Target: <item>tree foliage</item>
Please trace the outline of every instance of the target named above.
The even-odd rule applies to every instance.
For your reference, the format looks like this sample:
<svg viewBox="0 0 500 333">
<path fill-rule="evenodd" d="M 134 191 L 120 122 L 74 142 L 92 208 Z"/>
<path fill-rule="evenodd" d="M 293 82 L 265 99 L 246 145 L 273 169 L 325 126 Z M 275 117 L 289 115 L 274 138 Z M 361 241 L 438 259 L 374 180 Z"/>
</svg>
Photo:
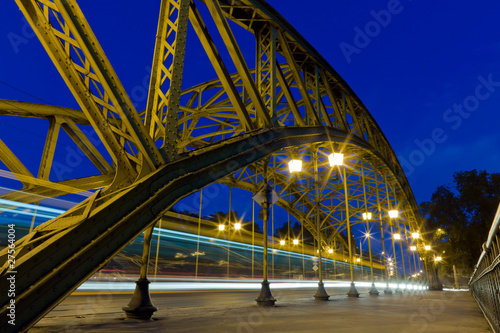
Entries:
<svg viewBox="0 0 500 333">
<path fill-rule="evenodd" d="M 243 220 L 243 218 L 240 218 L 238 212 L 232 210 L 228 213 L 219 211 L 206 219 L 214 221 L 218 223 L 224 223 L 222 224 L 241 222 L 241 229 L 252 232 L 252 221 L 247 220 Z M 254 222 L 254 232 L 263 234 L 263 232 L 258 224 Z"/>
<path fill-rule="evenodd" d="M 420 209 L 433 240 L 433 245 L 436 252 L 443 256 L 443 264 L 446 271 L 451 272 L 452 264 L 461 269 L 470 272 L 476 263 L 482 251 L 482 245 L 486 240 L 500 200 L 500 174 L 483 171 L 471 170 L 473 171 L 462 171 L 454 173 L 452 184 L 439 186 L 433 194 L 430 201 L 421 203 Z"/>
<path fill-rule="evenodd" d="M 290 235 L 290 238 L 293 239 L 299 238 L 303 240 L 304 244 L 310 244 L 310 245 L 314 244 L 314 238 L 307 228 L 303 228 L 300 223 L 296 222 L 292 225 L 290 225 L 290 233 L 288 230 L 288 223 L 284 222 L 281 228 L 276 228 L 275 236 L 281 239 L 287 239 L 288 235 Z M 302 229 L 303 229 L 303 236 L 302 233 Z"/>
</svg>

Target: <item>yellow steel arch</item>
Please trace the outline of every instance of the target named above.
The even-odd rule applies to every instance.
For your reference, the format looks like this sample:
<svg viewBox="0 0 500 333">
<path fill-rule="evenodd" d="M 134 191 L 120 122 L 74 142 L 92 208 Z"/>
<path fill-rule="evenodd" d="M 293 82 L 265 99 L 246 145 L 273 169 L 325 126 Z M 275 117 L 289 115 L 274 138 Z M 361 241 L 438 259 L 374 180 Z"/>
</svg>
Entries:
<svg viewBox="0 0 500 333">
<path fill-rule="evenodd" d="M 17 284 L 19 306 L 31 310 L 20 313 L 17 319 L 23 330 L 31 326 L 136 236 L 149 227 L 178 200 L 217 180 L 254 191 L 261 186 L 259 163 L 264 158 L 272 158 L 273 185 L 282 195 L 281 204 L 300 218 L 313 231 L 313 195 L 320 200 L 319 215 L 322 221 L 322 242 L 328 244 L 343 230 L 345 217 L 359 220 L 359 214 L 370 207 L 383 219 L 382 212 L 390 208 L 398 208 L 405 214 L 401 222 L 418 231 L 420 216 L 411 189 L 392 149 L 377 123 L 347 84 L 305 39 L 263 0 L 205 0 L 209 15 L 203 18 L 197 8 L 200 2 L 188 0 L 162 0 L 147 107 L 142 113 L 135 109 L 75 0 L 15 0 L 21 9 L 77 101 L 82 111 L 0 100 L 0 115 L 44 118 L 50 123 L 40 165 L 36 177 L 0 138 L 0 159 L 24 188 L 1 196 L 23 202 L 38 202 L 43 198 L 100 188 L 92 196 L 64 214 L 40 226 L 15 244 L 18 251 L 17 269 L 23 277 Z M 61 128 L 97 169 L 99 174 L 80 179 L 50 180 L 53 158 Z M 192 26 L 219 78 L 180 92 L 188 23 Z M 321 175 L 325 180 L 321 193 L 309 193 L 306 179 L 290 184 L 285 163 L 297 153 L 306 160 L 317 159 Z M 255 71 L 249 68 L 228 20 L 240 25 L 255 35 L 257 62 Z M 346 175 L 330 178 L 331 172 L 326 166 L 325 155 L 340 149 L 348 159 Z M 88 124 L 92 126 L 106 149 L 98 149 L 81 129 Z M 205 23 L 205 19 L 212 19 L 224 45 L 216 45 Z M 219 51 L 220 46 L 226 48 L 237 73 L 230 75 Z M 0 324 L 5 324 L 8 299 L 3 294 L 0 298 Z M 0 268 L 0 289 L 5 287 L 8 266 Z M 8 255 L 5 249 L 0 254 L 2 261 Z"/>
</svg>

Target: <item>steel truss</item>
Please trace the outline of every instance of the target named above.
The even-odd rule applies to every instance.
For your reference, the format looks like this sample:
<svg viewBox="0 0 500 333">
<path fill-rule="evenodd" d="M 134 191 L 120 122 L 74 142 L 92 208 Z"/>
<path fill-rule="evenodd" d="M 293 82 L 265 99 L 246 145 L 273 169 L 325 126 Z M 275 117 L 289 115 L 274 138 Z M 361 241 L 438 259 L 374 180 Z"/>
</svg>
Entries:
<svg viewBox="0 0 500 333">
<path fill-rule="evenodd" d="M 268 4 L 261 0 L 162 0 L 146 110 L 136 110 L 75 0 L 15 0 L 78 103 L 81 110 L 4 100 L 0 100 L 0 116 L 41 118 L 50 124 L 36 177 L 0 137 L 0 159 L 20 188 L 0 196 L 4 199 L 26 203 L 38 203 L 43 199 L 87 191 L 88 198 L 64 214 L 41 225 L 16 243 L 18 280 L 16 303 L 24 309 L 17 317 L 22 329 L 28 329 L 97 270 L 101 268 L 129 242 L 151 226 L 180 199 L 216 181 L 256 192 L 263 187 L 263 159 L 268 158 L 268 180 L 280 195 L 278 204 L 296 217 L 312 234 L 316 235 L 316 214 L 319 214 L 322 247 L 326 249 L 333 243 L 346 247 L 346 240 L 341 235 L 346 227 L 346 218 L 353 223 L 363 222 L 360 214 L 370 209 L 374 216 L 373 223 L 385 222 L 387 208 L 398 208 L 404 215 L 398 222 L 404 230 L 420 230 L 421 219 L 411 189 L 393 150 L 377 123 L 353 91 L 316 50 Z M 89 177 L 52 180 L 54 152 L 62 129 L 98 172 Z M 181 92 L 184 62 L 189 23 L 218 77 Z M 255 59 L 249 59 L 240 49 L 232 24 L 238 24 L 256 37 Z M 327 155 L 335 150 L 345 154 L 344 172 L 327 166 Z M 290 176 L 286 164 L 294 156 L 303 158 L 305 168 L 300 176 Z M 0 297 L 0 324 L 5 327 L 8 298 L 3 293 Z M 217 46 L 205 22 L 211 20 L 223 42 Z M 230 74 L 220 52 L 221 47 L 226 49 L 236 73 Z M 0 268 L 0 288 L 7 291 L 7 264 Z M 314 190 L 313 159 L 318 159 L 319 189 Z M 205 4 L 209 14 L 204 17 L 197 8 Z M 5 250 L 0 253 L 1 263 L 7 262 Z M 257 65 L 253 70 L 247 65 L 255 61 Z M 97 147 L 94 135 L 102 145 Z"/>
</svg>

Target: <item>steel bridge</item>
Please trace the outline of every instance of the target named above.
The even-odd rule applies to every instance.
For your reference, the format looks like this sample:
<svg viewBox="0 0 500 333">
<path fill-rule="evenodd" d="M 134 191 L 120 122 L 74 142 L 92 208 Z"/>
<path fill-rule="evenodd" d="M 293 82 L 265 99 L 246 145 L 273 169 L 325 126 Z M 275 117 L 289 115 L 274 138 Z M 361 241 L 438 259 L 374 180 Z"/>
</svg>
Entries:
<svg viewBox="0 0 500 333">
<path fill-rule="evenodd" d="M 421 218 L 408 181 L 386 137 L 366 107 L 330 64 L 277 12 L 263 0 L 161 0 L 146 110 L 136 109 L 75 0 L 15 0 L 79 105 L 79 109 L 6 100 L 0 100 L 0 116 L 5 117 L 33 118 L 48 121 L 45 144 L 37 170 L 30 170 L 29 164 L 0 138 L 0 159 L 19 186 L 0 198 L 20 203 L 39 204 L 42 199 L 89 191 L 93 194 L 65 213 L 39 226 L 15 243 L 16 307 L 26 309 L 17 313 L 15 330 L 27 330 L 142 232 L 150 235 L 155 224 L 176 202 L 214 182 L 226 184 L 256 193 L 270 186 L 279 196 L 278 204 L 300 221 L 320 241 L 322 252 L 334 241 L 345 249 L 351 247 L 350 225 L 358 223 L 388 224 L 407 235 L 421 230 Z M 82 178 L 53 180 L 53 158 L 63 131 L 95 167 L 96 173 Z M 183 69 L 191 64 L 184 62 L 187 44 L 200 41 L 204 51 L 218 77 L 182 91 Z M 9 301 L 7 296 L 9 267 L 8 248 L 0 252 L 1 326 L 13 331 L 6 323 Z M 255 53 L 248 55 L 240 49 L 239 35 L 233 31 L 241 26 L 255 41 Z M 302 172 L 291 176 L 287 165 L 293 159 L 303 160 Z M 343 166 L 329 166 L 328 155 L 343 153 Z M 415 241 L 418 251 L 423 252 L 425 240 L 421 237 Z M 388 210 L 399 210 L 398 218 L 388 219 Z M 95 132 L 102 144 L 97 145 L 88 135 Z M 361 213 L 373 213 L 371 221 L 362 220 Z M 146 245 L 145 262 L 149 262 L 149 249 Z"/>
</svg>

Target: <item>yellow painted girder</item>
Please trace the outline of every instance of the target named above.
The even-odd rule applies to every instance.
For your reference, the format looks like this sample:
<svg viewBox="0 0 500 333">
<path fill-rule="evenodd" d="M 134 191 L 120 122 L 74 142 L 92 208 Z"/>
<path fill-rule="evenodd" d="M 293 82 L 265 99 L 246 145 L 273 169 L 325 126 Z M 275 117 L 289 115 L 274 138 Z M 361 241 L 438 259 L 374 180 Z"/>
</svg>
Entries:
<svg viewBox="0 0 500 333">
<path fill-rule="evenodd" d="M 231 77 L 225 66 L 213 41 L 196 7 L 193 2 L 191 2 L 189 16 L 190 14 L 190 21 L 211 62 L 213 67 L 217 74 L 223 87 L 231 102 L 236 112 L 239 116 L 243 127 L 247 132 L 255 129 L 253 122 L 250 117 L 248 112 L 239 96 L 238 92 L 232 81 Z"/>
</svg>

